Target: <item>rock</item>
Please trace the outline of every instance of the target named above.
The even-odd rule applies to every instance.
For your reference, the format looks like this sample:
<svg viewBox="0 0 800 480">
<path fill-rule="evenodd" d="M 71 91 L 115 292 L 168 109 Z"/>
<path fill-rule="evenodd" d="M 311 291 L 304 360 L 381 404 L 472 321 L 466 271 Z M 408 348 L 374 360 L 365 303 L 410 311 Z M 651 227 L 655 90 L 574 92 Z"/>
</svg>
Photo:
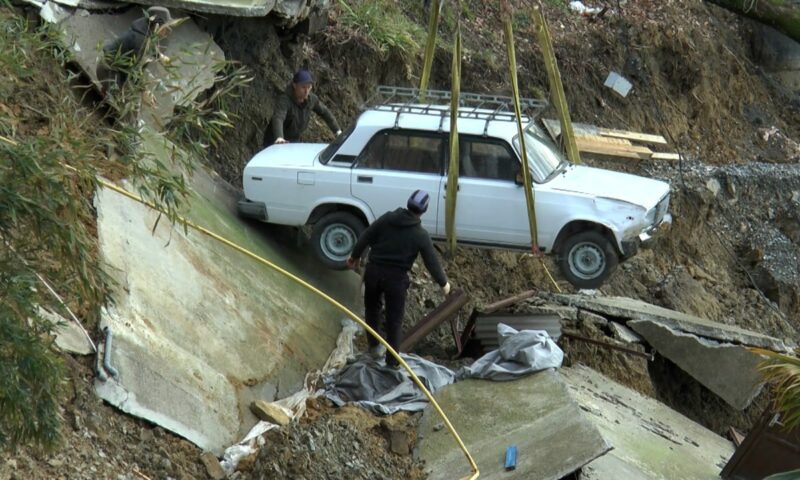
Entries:
<svg viewBox="0 0 800 480">
<path fill-rule="evenodd" d="M 791 201 L 794 203 L 800 203 L 800 192 L 798 191 L 794 191 L 792 192 Z"/>
<path fill-rule="evenodd" d="M 708 180 L 706 184 L 706 188 L 716 197 L 719 193 L 721 189 L 721 185 L 719 181 L 717 179 L 713 178 Z"/>
<path fill-rule="evenodd" d="M 222 468 L 218 460 L 214 454 L 210 452 L 204 452 L 200 457 L 201 461 L 205 467 L 208 474 L 213 480 L 221 480 L 225 478 L 226 474 Z"/>
<path fill-rule="evenodd" d="M 407 432 L 399 430 L 393 430 L 389 432 L 390 447 L 391 451 L 397 454 L 402 455 L 407 455 L 410 453 L 409 436 Z"/>
<path fill-rule="evenodd" d="M 285 413 L 281 407 L 263 400 L 256 400 L 250 404 L 250 410 L 261 420 L 273 423 L 281 426 L 285 426 L 291 422 L 291 418 Z"/>
<path fill-rule="evenodd" d="M 142 428 L 140 431 L 140 441 L 145 443 L 148 442 L 152 441 L 155 437 L 155 435 L 152 429 Z"/>
</svg>

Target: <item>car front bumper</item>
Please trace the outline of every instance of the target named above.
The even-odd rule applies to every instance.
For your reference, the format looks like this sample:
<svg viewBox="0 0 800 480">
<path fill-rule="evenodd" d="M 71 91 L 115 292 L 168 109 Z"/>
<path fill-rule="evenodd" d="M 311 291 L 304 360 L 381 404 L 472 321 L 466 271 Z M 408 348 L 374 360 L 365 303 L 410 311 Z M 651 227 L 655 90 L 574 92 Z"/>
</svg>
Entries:
<svg viewBox="0 0 800 480">
<path fill-rule="evenodd" d="M 254 202 L 246 199 L 238 200 L 238 211 L 241 216 L 267 222 L 268 220 L 268 215 L 266 205 L 262 202 Z"/>
<path fill-rule="evenodd" d="M 622 241 L 623 252 L 622 259 L 625 260 L 635 255 L 641 247 L 646 245 L 652 241 L 657 236 L 661 235 L 665 231 L 669 229 L 672 223 L 672 218 L 671 214 L 665 214 L 661 221 L 644 229 L 639 235 Z"/>
</svg>

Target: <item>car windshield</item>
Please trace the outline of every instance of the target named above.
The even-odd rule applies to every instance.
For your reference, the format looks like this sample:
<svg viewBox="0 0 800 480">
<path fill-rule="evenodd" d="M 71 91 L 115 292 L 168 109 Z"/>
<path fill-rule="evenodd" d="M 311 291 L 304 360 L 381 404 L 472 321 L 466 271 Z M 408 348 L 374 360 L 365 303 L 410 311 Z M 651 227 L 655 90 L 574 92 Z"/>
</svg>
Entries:
<svg viewBox="0 0 800 480">
<path fill-rule="evenodd" d="M 567 164 L 566 160 L 562 157 L 558 148 L 544 133 L 539 127 L 531 123 L 526 128 L 524 132 L 526 151 L 531 172 L 534 181 L 541 183 L 545 182 L 561 168 Z M 514 145 L 521 157 L 521 150 L 519 142 L 519 136 L 514 137 Z"/>
<path fill-rule="evenodd" d="M 332 143 L 331 143 L 320 153 L 319 158 L 320 163 L 327 164 L 328 162 L 341 146 L 353 131 L 356 125 L 354 124 L 344 132 L 337 136 Z"/>
</svg>

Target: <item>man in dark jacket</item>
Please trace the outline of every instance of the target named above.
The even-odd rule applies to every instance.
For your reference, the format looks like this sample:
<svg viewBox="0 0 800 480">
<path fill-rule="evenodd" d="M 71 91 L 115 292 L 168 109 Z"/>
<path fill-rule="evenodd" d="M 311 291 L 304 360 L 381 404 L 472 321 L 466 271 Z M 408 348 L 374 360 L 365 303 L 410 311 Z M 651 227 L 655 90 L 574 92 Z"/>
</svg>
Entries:
<svg viewBox="0 0 800 480">
<path fill-rule="evenodd" d="M 430 197 L 425 191 L 417 190 L 409 198 L 406 208 L 399 208 L 383 215 L 365 230 L 358 240 L 347 262 L 352 269 L 366 248 L 371 247 L 369 258 L 364 277 L 365 289 L 364 297 L 366 321 L 370 327 L 377 331 L 379 327 L 379 319 L 383 296 L 386 303 L 386 340 L 396 351 L 399 347 L 402 339 L 402 323 L 409 280 L 408 273 L 420 252 L 426 267 L 438 284 L 443 288 L 445 295 L 450 293 L 450 285 L 435 253 L 431 239 L 421 225 L 420 217 L 426 212 Z M 370 335 L 368 339 L 371 350 L 375 353 L 379 347 L 378 341 Z M 395 368 L 398 364 L 397 360 L 387 352 L 386 357 L 386 364 Z"/>
<path fill-rule="evenodd" d="M 279 98 L 271 122 L 271 138 L 267 137 L 264 142 L 265 146 L 275 143 L 280 144 L 298 141 L 308 125 L 312 111 L 321 116 L 333 133 L 337 136 L 342 132 L 338 124 L 330 111 L 311 90 L 313 86 L 313 78 L 308 70 L 299 70 L 294 76 L 291 84 L 287 86 L 286 93 Z"/>
</svg>

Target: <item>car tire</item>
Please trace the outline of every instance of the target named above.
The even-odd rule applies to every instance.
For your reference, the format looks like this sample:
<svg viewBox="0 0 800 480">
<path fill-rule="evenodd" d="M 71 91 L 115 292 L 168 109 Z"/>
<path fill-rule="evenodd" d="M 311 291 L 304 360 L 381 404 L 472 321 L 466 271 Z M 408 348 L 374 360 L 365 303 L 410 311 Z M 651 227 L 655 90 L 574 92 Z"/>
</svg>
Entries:
<svg viewBox="0 0 800 480">
<path fill-rule="evenodd" d="M 559 266 L 563 274 L 569 282 L 577 288 L 588 289 L 598 288 L 613 272 L 619 263 L 619 258 L 614 246 L 608 238 L 600 232 L 592 230 L 585 230 L 572 235 L 564 242 L 560 249 Z"/>
<path fill-rule="evenodd" d="M 347 212 L 337 211 L 324 216 L 313 225 L 311 240 L 314 251 L 319 260 L 330 269 L 343 270 L 347 268 L 346 261 L 359 237 L 366 227 L 362 221 L 354 215 Z"/>
</svg>

